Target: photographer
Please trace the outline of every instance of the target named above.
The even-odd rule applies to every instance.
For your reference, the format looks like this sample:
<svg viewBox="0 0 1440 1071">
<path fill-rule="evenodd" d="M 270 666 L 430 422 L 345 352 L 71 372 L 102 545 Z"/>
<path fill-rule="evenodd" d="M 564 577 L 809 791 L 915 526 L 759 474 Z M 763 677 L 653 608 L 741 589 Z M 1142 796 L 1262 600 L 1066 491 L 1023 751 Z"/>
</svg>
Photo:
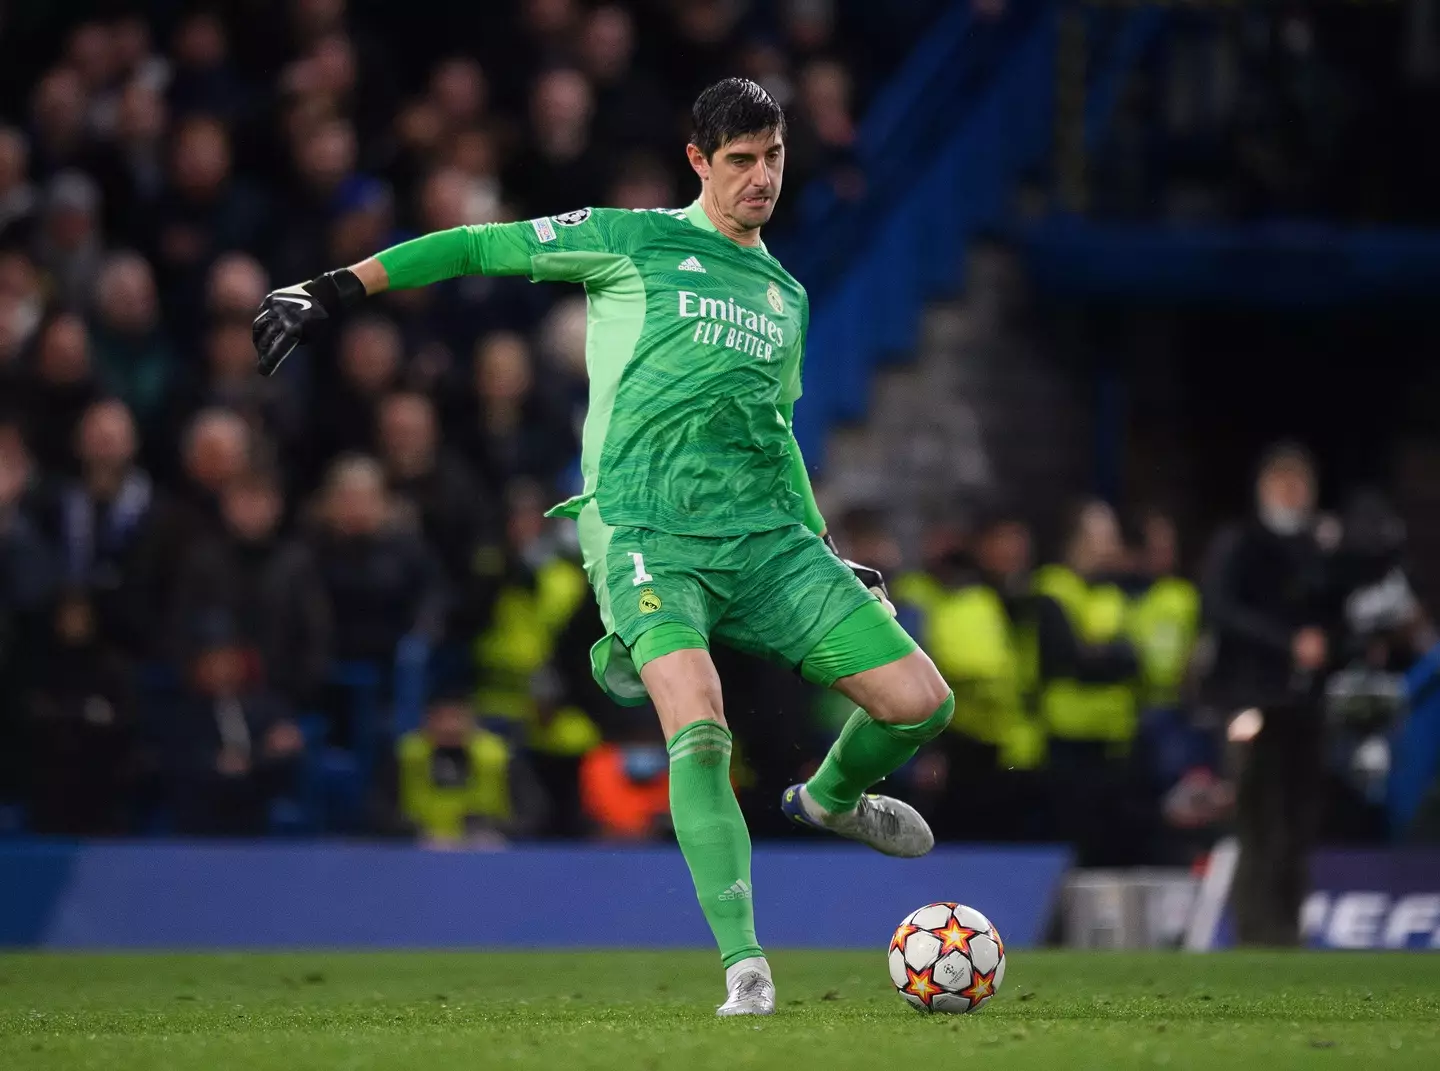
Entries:
<svg viewBox="0 0 1440 1071">
<path fill-rule="evenodd" d="M 1419 656 L 1435 644 L 1434 629 L 1417 600 L 1404 567 L 1406 536 L 1404 524 L 1383 494 L 1366 488 L 1351 495 L 1338 521 L 1340 528 L 1332 563 L 1333 582 L 1343 600 L 1344 633 L 1325 692 L 1325 708 L 1333 739 L 1328 802 L 1321 828 L 1327 842 L 1376 842 L 1384 839 L 1389 831 L 1386 797 L 1392 763 L 1391 740 L 1395 726 L 1406 710 L 1405 674 Z"/>
<path fill-rule="evenodd" d="M 1321 697 L 1340 618 L 1331 566 L 1315 527 L 1316 473 L 1309 453 L 1295 444 L 1281 444 L 1264 455 L 1257 475 L 1255 517 L 1220 532 L 1201 582 L 1204 619 L 1215 645 L 1214 660 L 1204 689 L 1206 701 L 1229 716 L 1244 711 L 1232 724 L 1231 739 L 1249 737 L 1249 748 L 1239 775 L 1238 826 L 1241 851 L 1234 887 L 1237 936 L 1241 944 L 1287 946 L 1297 944 L 1300 908 L 1306 888 L 1308 857 L 1317 833 L 1322 801 L 1324 733 Z"/>
</svg>

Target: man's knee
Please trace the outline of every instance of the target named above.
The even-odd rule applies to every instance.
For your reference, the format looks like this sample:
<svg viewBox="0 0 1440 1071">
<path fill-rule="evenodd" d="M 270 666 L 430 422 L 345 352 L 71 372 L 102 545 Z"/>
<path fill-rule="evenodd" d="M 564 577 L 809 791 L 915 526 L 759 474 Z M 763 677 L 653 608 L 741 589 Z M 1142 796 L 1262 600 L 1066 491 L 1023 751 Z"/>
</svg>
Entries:
<svg viewBox="0 0 1440 1071">
<path fill-rule="evenodd" d="M 951 701 L 952 691 L 926 654 L 917 650 L 895 662 L 856 674 L 837 683 L 837 687 L 875 719 L 892 725 L 919 725 L 937 715 Z"/>
<path fill-rule="evenodd" d="M 688 725 L 701 720 L 712 720 L 724 726 L 723 703 L 720 681 L 709 652 L 704 648 L 682 648 L 659 656 L 645 663 L 640 671 L 642 680 L 656 708 L 666 739 L 670 739 Z"/>
</svg>

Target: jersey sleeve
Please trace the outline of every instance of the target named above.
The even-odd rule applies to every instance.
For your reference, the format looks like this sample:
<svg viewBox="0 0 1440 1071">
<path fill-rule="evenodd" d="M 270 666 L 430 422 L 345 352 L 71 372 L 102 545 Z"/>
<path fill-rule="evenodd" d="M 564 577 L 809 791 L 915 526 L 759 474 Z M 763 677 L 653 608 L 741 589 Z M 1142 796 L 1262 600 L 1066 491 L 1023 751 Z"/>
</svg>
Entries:
<svg viewBox="0 0 1440 1071">
<path fill-rule="evenodd" d="M 473 227 L 479 273 L 489 275 L 524 275 L 535 281 L 591 282 L 606 273 L 615 258 L 627 257 L 637 244 L 637 233 L 642 225 L 637 214 L 626 210 L 585 208 L 552 216 L 544 216 L 520 222 Z"/>
<path fill-rule="evenodd" d="M 802 310 L 799 342 L 782 373 L 780 403 L 793 405 L 803 394 L 802 378 L 810 315 L 810 309 L 807 294 Z"/>
<path fill-rule="evenodd" d="M 536 281 L 566 281 L 596 284 L 639 242 L 638 234 L 644 224 L 633 213 L 622 210 L 585 208 L 562 214 L 513 223 L 464 226 L 428 234 L 383 251 L 375 257 L 386 269 L 391 289 L 415 288 L 462 275 L 524 275 Z"/>
</svg>

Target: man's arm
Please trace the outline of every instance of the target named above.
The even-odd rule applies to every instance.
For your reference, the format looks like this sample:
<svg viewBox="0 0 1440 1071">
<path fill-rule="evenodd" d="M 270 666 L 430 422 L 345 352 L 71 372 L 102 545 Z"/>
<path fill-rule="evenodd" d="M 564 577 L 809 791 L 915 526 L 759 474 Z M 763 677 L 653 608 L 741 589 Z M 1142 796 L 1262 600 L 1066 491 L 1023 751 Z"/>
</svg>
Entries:
<svg viewBox="0 0 1440 1071">
<path fill-rule="evenodd" d="M 790 453 L 792 486 L 803 500 L 805 511 L 804 523 L 810 530 L 823 537 L 827 535 L 827 525 L 819 509 L 801 450 L 793 430 L 794 402 L 781 404 L 778 411 L 789 432 L 788 447 Z"/>
<path fill-rule="evenodd" d="M 617 210 L 584 210 L 515 223 L 463 226 L 428 234 L 394 246 L 352 266 L 328 272 L 310 281 L 276 290 L 265 297 L 252 329 L 261 375 L 271 375 L 300 341 L 308 341 L 360 301 L 390 289 L 412 289 L 462 275 L 525 275 L 531 278 L 582 282 L 630 243 L 638 222 L 634 213 Z"/>
<path fill-rule="evenodd" d="M 897 613 L 888 596 L 888 589 L 881 570 L 843 558 L 818 507 L 803 456 L 793 431 L 794 401 L 779 404 L 778 412 L 789 433 L 790 472 L 793 489 L 802 497 L 805 513 L 804 522 L 806 527 L 821 537 L 832 553 L 841 558 L 863 585 L 880 599 L 893 617 Z"/>
</svg>

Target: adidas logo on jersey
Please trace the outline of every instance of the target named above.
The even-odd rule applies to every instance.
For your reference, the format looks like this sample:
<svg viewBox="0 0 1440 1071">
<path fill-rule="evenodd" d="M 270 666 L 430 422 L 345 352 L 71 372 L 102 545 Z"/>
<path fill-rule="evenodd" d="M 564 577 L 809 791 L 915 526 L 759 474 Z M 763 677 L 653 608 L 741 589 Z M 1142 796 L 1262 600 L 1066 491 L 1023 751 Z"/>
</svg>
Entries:
<svg viewBox="0 0 1440 1071">
<path fill-rule="evenodd" d="M 678 266 L 678 270 L 703 273 L 707 272 L 696 257 L 692 255 L 683 260 Z"/>
<path fill-rule="evenodd" d="M 731 901 L 753 899 L 752 890 L 744 879 L 738 879 L 728 888 L 719 894 L 718 899 L 722 901 Z"/>
</svg>

